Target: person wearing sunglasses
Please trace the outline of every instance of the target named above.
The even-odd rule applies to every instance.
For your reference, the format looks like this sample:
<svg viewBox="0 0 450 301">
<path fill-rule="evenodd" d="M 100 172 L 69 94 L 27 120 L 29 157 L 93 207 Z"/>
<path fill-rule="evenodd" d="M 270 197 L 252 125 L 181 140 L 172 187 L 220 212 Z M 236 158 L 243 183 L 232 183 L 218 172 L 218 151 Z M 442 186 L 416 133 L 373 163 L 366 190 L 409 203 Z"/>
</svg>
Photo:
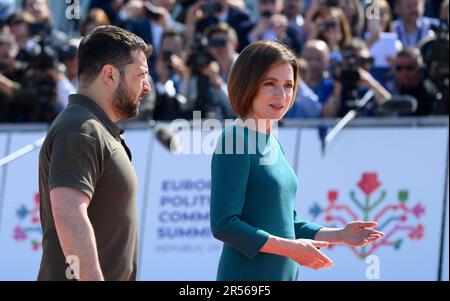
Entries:
<svg viewBox="0 0 450 301">
<path fill-rule="evenodd" d="M 417 110 L 412 115 L 420 116 L 432 114 L 434 107 L 438 101 L 438 91 L 432 81 L 424 77 L 423 72 L 425 66 L 424 65 L 423 57 L 418 48 L 407 48 L 400 51 L 395 58 L 394 73 L 394 81 L 388 84 L 388 86 L 393 94 L 406 94 L 414 97 L 417 101 Z"/>
<path fill-rule="evenodd" d="M 248 37 L 249 42 L 252 42 L 260 40 L 266 40 L 279 41 L 289 46 L 296 54 L 300 54 L 301 44 L 299 31 L 288 22 L 288 18 L 282 14 L 284 6 L 284 0 L 260 0 L 258 6 L 259 18 L 253 25 Z"/>
<path fill-rule="evenodd" d="M 197 0 L 187 9 L 185 22 L 187 26 L 186 35 L 188 45 L 193 45 L 195 38 L 195 36 L 204 32 L 208 28 L 219 23 L 226 23 L 235 30 L 238 38 L 238 51 L 240 51 L 248 44 L 247 37 L 252 25 L 249 12 L 233 4 L 228 0 Z"/>
<path fill-rule="evenodd" d="M 363 97 L 368 90 L 374 90 L 374 97 L 360 113 L 360 115 L 367 116 L 375 116 L 382 113 L 378 110 L 385 101 L 391 98 L 389 91 L 379 82 L 374 78 L 370 72 L 374 61 L 364 40 L 356 38 L 353 38 L 349 45 L 345 47 L 341 50 L 342 56 L 342 60 L 333 66 L 334 88 L 333 94 L 323 106 L 323 117 L 343 117 L 349 110 L 353 108 L 355 101 Z"/>
</svg>

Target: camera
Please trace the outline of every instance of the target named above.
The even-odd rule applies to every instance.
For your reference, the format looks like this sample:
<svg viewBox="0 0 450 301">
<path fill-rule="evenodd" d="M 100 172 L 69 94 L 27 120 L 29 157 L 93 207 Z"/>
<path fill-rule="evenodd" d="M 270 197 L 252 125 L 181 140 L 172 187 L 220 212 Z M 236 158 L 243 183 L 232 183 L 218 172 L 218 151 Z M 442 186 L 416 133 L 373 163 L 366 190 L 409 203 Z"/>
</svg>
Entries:
<svg viewBox="0 0 450 301">
<path fill-rule="evenodd" d="M 267 10 L 266 11 L 262 11 L 261 14 L 262 17 L 265 18 L 271 18 L 272 16 L 272 12 Z"/>
<path fill-rule="evenodd" d="M 328 7 L 337 7 L 338 5 L 338 1 L 336 0 L 326 0 L 326 2 L 325 2 Z"/>
<path fill-rule="evenodd" d="M 39 23 L 33 23 L 31 26 L 31 35 L 44 36 L 45 36 L 49 35 L 51 31 L 51 27 L 49 23 L 47 22 L 41 22 Z"/>
<path fill-rule="evenodd" d="M 202 71 L 207 66 L 212 62 L 216 60 L 211 53 L 207 49 L 206 44 L 206 40 L 201 38 L 197 38 L 197 40 L 194 44 L 193 48 L 191 49 L 191 53 L 188 57 L 186 62 L 187 66 L 191 69 L 192 73 L 197 79 L 197 96 L 195 100 L 194 110 L 201 111 L 202 117 L 211 117 L 212 108 L 211 107 L 211 101 L 212 101 L 210 92 L 211 82 L 208 76 L 205 76 Z"/>
<path fill-rule="evenodd" d="M 13 102 L 24 111 L 31 112 L 31 121 L 44 121 L 49 122 L 53 120 L 62 108 L 57 102 L 58 91 L 57 84 L 57 80 L 54 78 L 53 71 L 58 69 L 57 54 L 48 44 L 46 39 L 42 38 L 38 43 L 40 47 L 36 47 L 36 51 L 31 58 L 29 65 L 24 77 L 22 88 L 19 92 L 15 94 Z"/>
<path fill-rule="evenodd" d="M 163 60 L 165 63 L 169 63 L 170 65 L 172 53 L 170 50 L 163 50 L 162 55 Z"/>
<path fill-rule="evenodd" d="M 38 46 L 35 51 L 36 51 L 31 58 L 29 68 L 36 70 L 45 70 L 57 68 L 58 62 L 58 55 L 52 48 L 48 39 L 44 37 L 38 41 Z"/>
<path fill-rule="evenodd" d="M 343 51 L 342 54 L 343 57 L 342 62 L 341 69 L 340 80 L 344 87 L 345 86 L 350 87 L 357 86 L 358 81 L 360 80 L 360 75 L 358 70 L 359 68 L 359 63 L 357 58 L 353 52 L 351 51 Z"/>
<path fill-rule="evenodd" d="M 197 41 L 194 45 L 189 56 L 187 57 L 186 64 L 192 71 L 193 74 L 198 76 L 202 74 L 202 70 L 212 62 L 216 60 L 212 55 L 207 49 L 204 41 Z"/>
<path fill-rule="evenodd" d="M 359 70 L 360 64 L 358 60 L 357 56 L 352 49 L 343 49 L 341 52 L 341 57 L 336 60 L 332 66 L 332 75 L 335 80 L 341 82 L 342 86 L 342 96 L 344 101 L 352 100 L 356 100 L 358 97 L 358 83 L 360 80 L 360 75 Z"/>
</svg>

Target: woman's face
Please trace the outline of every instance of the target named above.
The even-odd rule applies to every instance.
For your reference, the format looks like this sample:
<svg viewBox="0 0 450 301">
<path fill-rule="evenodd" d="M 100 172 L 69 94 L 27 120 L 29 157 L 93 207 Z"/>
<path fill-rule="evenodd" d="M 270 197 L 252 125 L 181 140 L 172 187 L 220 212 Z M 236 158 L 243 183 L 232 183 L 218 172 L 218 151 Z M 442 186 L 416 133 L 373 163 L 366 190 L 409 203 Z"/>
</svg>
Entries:
<svg viewBox="0 0 450 301">
<path fill-rule="evenodd" d="M 286 62 L 273 67 L 262 80 L 259 86 L 258 92 L 253 101 L 251 109 L 248 117 L 258 120 L 281 120 L 289 108 L 293 97 L 294 87 L 294 73 L 292 66 Z"/>
<path fill-rule="evenodd" d="M 28 25 L 24 22 L 22 21 L 13 21 L 10 28 L 10 32 L 14 35 L 17 40 L 29 37 L 30 34 Z"/>
<path fill-rule="evenodd" d="M 342 40 L 342 33 L 340 25 L 339 18 L 329 14 L 318 22 L 319 24 L 320 31 L 322 32 L 326 39 L 328 44 L 332 46 L 337 45 L 339 45 Z"/>
<path fill-rule="evenodd" d="M 384 8 L 380 9 L 380 25 L 382 29 L 382 30 L 386 30 L 388 27 L 391 21 L 391 17 L 388 8 Z"/>
</svg>

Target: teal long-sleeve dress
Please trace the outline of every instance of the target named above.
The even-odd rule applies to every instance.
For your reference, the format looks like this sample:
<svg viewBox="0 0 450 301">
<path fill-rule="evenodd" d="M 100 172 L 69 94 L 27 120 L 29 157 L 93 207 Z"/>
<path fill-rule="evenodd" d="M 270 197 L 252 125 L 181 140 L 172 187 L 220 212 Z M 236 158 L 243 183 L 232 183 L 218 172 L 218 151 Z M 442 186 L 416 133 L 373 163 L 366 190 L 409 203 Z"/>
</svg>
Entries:
<svg viewBox="0 0 450 301">
<path fill-rule="evenodd" d="M 267 241 L 269 234 L 289 239 L 305 238 L 314 239 L 315 234 L 322 226 L 300 220 L 294 210 L 297 186 L 297 177 L 287 161 L 284 153 L 278 141 L 274 136 L 252 130 L 235 124 L 224 129 L 218 141 L 211 165 L 211 229 L 215 238 L 224 242 L 217 273 L 217 280 L 297 280 L 298 264 L 289 258 L 273 254 L 258 252 Z"/>
</svg>

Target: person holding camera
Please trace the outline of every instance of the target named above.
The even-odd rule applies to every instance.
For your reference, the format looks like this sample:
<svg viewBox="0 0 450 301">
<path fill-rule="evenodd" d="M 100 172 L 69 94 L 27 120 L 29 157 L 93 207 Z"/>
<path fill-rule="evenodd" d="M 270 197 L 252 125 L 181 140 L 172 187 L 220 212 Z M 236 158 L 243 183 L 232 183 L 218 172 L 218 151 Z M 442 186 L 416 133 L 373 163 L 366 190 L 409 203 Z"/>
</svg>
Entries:
<svg viewBox="0 0 450 301">
<path fill-rule="evenodd" d="M 308 39 L 317 39 L 325 41 L 330 49 L 332 59 L 338 58 L 340 49 L 349 44 L 352 38 L 349 24 L 343 11 L 338 7 L 316 4 L 317 6 L 316 11 L 313 7 L 309 13 L 311 19 L 307 22 L 309 32 Z"/>
<path fill-rule="evenodd" d="M 183 80 L 187 80 L 188 76 L 188 70 L 184 61 L 185 57 L 184 48 L 184 37 L 181 32 L 174 30 L 167 30 L 163 33 L 158 56 L 156 60 L 156 75 L 155 82 L 156 98 L 155 107 L 153 113 L 153 119 L 158 120 L 171 120 L 188 117 L 182 109 L 188 100 L 181 94 L 181 84 Z"/>
<path fill-rule="evenodd" d="M 183 81 L 182 92 L 188 101 L 187 106 L 184 106 L 185 110 L 190 112 L 195 111 L 201 111 L 203 117 L 223 119 L 231 118 L 235 117 L 228 100 L 228 95 L 226 85 L 231 66 L 237 56 L 236 50 L 237 44 L 236 32 L 230 26 L 225 23 L 219 23 L 207 29 L 205 39 L 198 42 L 197 46 L 192 49 L 190 54 L 187 59 L 189 74 L 187 80 Z"/>
<path fill-rule="evenodd" d="M 290 25 L 286 16 L 282 14 L 284 6 L 284 0 L 260 0 L 258 4 L 258 9 L 260 17 L 258 21 L 253 26 L 248 36 L 249 43 L 260 40 L 269 40 L 282 42 L 289 46 L 297 55 L 300 51 L 301 47 L 300 35 L 298 31 L 294 26 Z"/>
<path fill-rule="evenodd" d="M 379 114 L 378 110 L 385 101 L 391 98 L 391 94 L 369 73 L 373 63 L 373 59 L 365 42 L 355 37 L 348 46 L 342 49 L 342 61 L 333 66 L 334 87 L 332 96 L 323 104 L 323 117 L 342 117 L 351 109 L 355 108 L 356 101 L 360 99 L 370 88 L 374 93 L 374 102 L 371 102 L 359 113 L 366 116 L 373 116 Z"/>
<path fill-rule="evenodd" d="M 54 48 L 57 49 L 66 43 L 68 39 L 67 35 L 63 32 L 59 30 L 54 26 L 52 13 L 49 7 L 48 0 L 22 0 L 22 7 L 23 11 L 30 13 L 34 17 L 35 21 L 31 27 L 31 31 L 32 35 L 37 35 L 48 40 L 50 45 Z"/>
<path fill-rule="evenodd" d="M 207 28 L 219 23 L 226 23 L 235 30 L 239 42 L 237 47 L 238 51 L 242 50 L 248 43 L 247 36 L 252 24 L 251 23 L 250 16 L 246 11 L 235 5 L 231 4 L 229 0 L 196 0 L 187 11 L 186 16 L 186 27 L 187 25 L 186 35 L 187 45 L 191 46 L 195 40 L 195 36 L 204 32 Z"/>
<path fill-rule="evenodd" d="M 156 64 L 156 57 L 159 52 L 162 34 L 166 30 L 170 28 L 178 28 L 173 23 L 174 21 L 171 17 L 170 13 L 163 7 L 155 5 L 148 1 L 138 4 L 138 9 L 140 13 L 135 17 L 126 20 L 121 27 L 135 34 L 143 39 L 147 44 L 152 45 L 153 51 L 151 57 L 148 59 L 151 77 L 153 78 L 157 77 L 155 68 Z"/>
<path fill-rule="evenodd" d="M 433 114 L 438 103 L 440 103 L 438 90 L 431 80 L 424 76 L 425 66 L 421 52 L 418 48 L 407 48 L 399 51 L 395 59 L 394 72 L 394 80 L 388 83 L 388 87 L 392 94 L 405 94 L 414 97 L 417 101 L 417 110 L 411 115 L 422 116 Z"/>
<path fill-rule="evenodd" d="M 35 21 L 34 17 L 30 14 L 26 12 L 22 11 L 16 11 L 8 17 L 5 24 L 9 27 L 9 31 L 14 38 L 19 48 L 19 50 L 16 56 L 16 60 L 26 63 L 28 63 L 33 55 L 34 54 L 37 43 L 35 39 L 33 39 L 32 28 Z"/>
</svg>

